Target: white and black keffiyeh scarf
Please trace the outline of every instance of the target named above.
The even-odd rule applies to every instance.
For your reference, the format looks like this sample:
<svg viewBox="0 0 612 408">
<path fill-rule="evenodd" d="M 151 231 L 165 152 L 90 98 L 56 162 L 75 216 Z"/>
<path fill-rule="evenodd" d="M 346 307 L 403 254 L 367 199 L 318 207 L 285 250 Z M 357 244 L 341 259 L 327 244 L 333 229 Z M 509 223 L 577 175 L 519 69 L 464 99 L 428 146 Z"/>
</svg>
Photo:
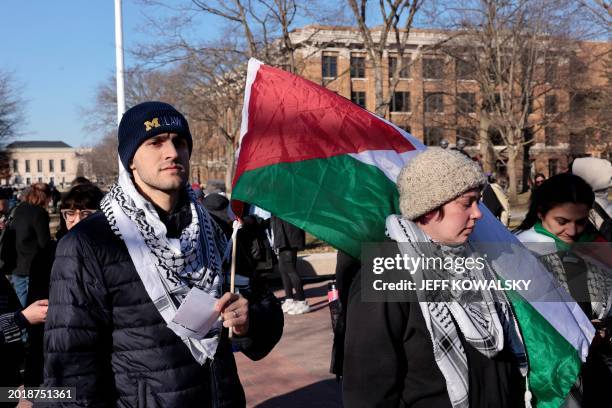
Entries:
<svg viewBox="0 0 612 408">
<path fill-rule="evenodd" d="M 539 259 L 543 262 L 547 270 L 552 273 L 568 293 L 570 293 L 569 286 L 567 280 L 567 273 L 564 264 L 564 259 L 566 262 L 579 263 L 581 259 L 584 263 L 587 282 L 587 287 L 591 306 L 594 318 L 603 319 L 612 315 L 612 279 L 610 275 L 609 267 L 583 254 L 582 256 L 563 251 L 564 252 L 554 252 L 550 254 L 541 256 Z"/>
<path fill-rule="evenodd" d="M 218 298 L 221 296 L 223 256 L 228 245 L 224 234 L 197 201 L 190 187 L 186 184 L 191 210 L 191 223 L 183 230 L 179 239 L 167 239 L 167 229 L 153 205 L 138 193 L 128 172 L 121 168 L 118 182 L 111 189 L 101 202 L 101 208 L 115 234 L 125 242 L 132 261 L 147 292 L 166 323 L 171 322 L 179 307 L 193 285 Z M 219 340 L 220 322 L 212 328 L 204 339 L 200 340 L 186 337 L 181 337 L 197 362 L 201 364 L 214 357 Z"/>
<path fill-rule="evenodd" d="M 443 300 L 435 293 L 421 291 L 417 292 L 417 298 L 428 330 L 432 338 L 434 358 L 445 379 L 450 401 L 454 408 L 469 407 L 469 380 L 467 356 L 458 334 L 459 330 L 467 342 L 489 359 L 502 351 L 506 340 L 515 357 L 523 375 L 527 374 L 527 360 L 518 325 L 511 312 L 509 303 L 505 295 L 482 291 L 451 291 Z M 394 214 L 387 218 L 386 224 L 388 236 L 397 242 L 401 252 L 411 257 L 434 257 L 447 258 L 475 256 L 468 245 L 453 247 L 437 245 L 414 223 Z M 475 280 L 494 279 L 493 271 L 489 269 L 491 265 L 487 265 L 484 270 L 472 269 L 469 274 L 464 273 L 459 276 L 452 270 L 419 270 L 412 276 L 418 288 L 424 279 L 435 279 L 446 280 L 471 278 Z"/>
</svg>

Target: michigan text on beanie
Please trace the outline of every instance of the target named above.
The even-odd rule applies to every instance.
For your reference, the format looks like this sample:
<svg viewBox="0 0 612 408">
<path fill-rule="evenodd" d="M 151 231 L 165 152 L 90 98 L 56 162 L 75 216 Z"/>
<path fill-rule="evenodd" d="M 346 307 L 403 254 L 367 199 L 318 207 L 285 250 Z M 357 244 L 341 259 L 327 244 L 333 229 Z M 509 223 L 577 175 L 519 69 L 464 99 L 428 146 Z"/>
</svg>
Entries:
<svg viewBox="0 0 612 408">
<path fill-rule="evenodd" d="M 172 106 L 163 102 L 152 101 L 139 104 L 129 109 L 123 116 L 119 125 L 118 136 L 118 152 L 122 163 L 125 169 L 129 171 L 129 164 L 139 146 L 146 140 L 163 133 L 174 133 L 185 138 L 191 152 L 193 143 L 189 128 L 188 123 L 184 116 Z"/>
</svg>

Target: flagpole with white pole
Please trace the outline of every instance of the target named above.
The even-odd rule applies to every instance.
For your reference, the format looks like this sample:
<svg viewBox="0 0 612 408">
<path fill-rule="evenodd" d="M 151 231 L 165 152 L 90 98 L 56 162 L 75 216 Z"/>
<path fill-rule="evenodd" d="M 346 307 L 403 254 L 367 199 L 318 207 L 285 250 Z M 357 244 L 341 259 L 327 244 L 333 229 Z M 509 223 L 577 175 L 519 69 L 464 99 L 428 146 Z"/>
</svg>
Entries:
<svg viewBox="0 0 612 408">
<path fill-rule="evenodd" d="M 116 77 L 117 99 L 117 123 L 119 123 L 125 110 L 124 74 L 124 62 L 123 43 L 122 20 L 122 0 L 115 0 L 115 30 L 116 52 Z"/>
</svg>

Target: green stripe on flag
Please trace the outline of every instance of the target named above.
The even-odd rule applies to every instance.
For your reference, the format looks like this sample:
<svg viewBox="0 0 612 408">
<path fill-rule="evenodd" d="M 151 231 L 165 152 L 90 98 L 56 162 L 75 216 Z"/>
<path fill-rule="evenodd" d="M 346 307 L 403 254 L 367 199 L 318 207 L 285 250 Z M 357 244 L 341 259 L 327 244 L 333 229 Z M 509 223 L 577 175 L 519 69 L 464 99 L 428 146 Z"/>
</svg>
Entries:
<svg viewBox="0 0 612 408">
<path fill-rule="evenodd" d="M 399 195 L 395 184 L 384 175 L 377 167 L 363 163 L 348 155 L 340 155 L 329 158 L 308 160 L 290 163 L 283 163 L 262 167 L 243 173 L 237 182 L 232 193 L 232 199 L 254 204 L 299 227 L 338 248 L 358 258 L 360 255 L 362 242 L 379 242 L 385 239 L 384 231 L 386 217 L 390 214 L 399 213 L 398 199 Z"/>
<path fill-rule="evenodd" d="M 557 408 L 561 406 L 580 373 L 581 361 L 577 350 L 528 302 L 515 292 L 507 292 L 517 317 L 525 345 L 530 366 L 529 379 L 530 387 L 538 408 Z"/>
</svg>

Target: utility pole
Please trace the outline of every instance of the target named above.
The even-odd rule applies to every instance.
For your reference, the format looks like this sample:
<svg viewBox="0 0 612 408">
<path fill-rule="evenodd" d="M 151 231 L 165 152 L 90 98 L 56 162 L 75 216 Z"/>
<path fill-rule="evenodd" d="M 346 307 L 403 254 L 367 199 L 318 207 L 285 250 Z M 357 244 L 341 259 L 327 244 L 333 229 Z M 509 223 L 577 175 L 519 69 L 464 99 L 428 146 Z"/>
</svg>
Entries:
<svg viewBox="0 0 612 408">
<path fill-rule="evenodd" d="M 121 120 L 122 116 L 125 111 L 124 71 L 123 33 L 122 30 L 122 0 L 115 0 L 115 31 L 116 53 L 116 79 L 117 101 L 117 125 Z"/>
</svg>

